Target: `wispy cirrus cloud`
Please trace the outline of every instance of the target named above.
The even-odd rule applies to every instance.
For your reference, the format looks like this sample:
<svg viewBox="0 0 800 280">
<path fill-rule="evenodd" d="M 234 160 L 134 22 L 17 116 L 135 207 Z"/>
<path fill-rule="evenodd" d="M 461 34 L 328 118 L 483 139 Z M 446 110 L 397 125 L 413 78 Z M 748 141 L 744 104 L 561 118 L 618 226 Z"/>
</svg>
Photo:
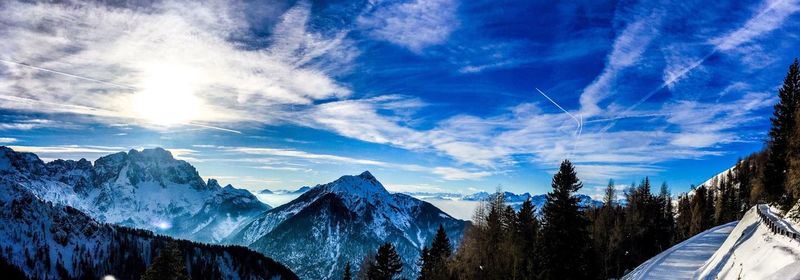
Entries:
<svg viewBox="0 0 800 280">
<path fill-rule="evenodd" d="M 456 16 L 457 8 L 457 2 L 453 0 L 415 0 L 407 2 L 378 1 L 372 10 L 361 16 L 358 20 L 359 25 L 366 30 L 372 36 L 406 48 L 417 53 L 421 52 L 427 47 L 444 43 L 459 24 Z"/>
<path fill-rule="evenodd" d="M 584 89 L 580 96 L 580 109 L 579 114 L 589 117 L 601 113 L 602 111 L 598 104 L 614 93 L 614 84 L 621 71 L 637 64 L 649 46 L 651 42 L 658 34 L 658 27 L 663 16 L 657 12 L 652 13 L 638 17 L 624 27 L 615 39 L 613 44 L 612 51 L 608 54 L 606 65 L 601 74 L 596 77 L 595 80 Z"/>
<path fill-rule="evenodd" d="M 255 162 L 259 164 L 256 168 L 270 170 L 295 171 L 309 172 L 314 170 L 308 167 L 286 166 L 286 161 L 275 161 L 273 157 L 289 158 L 306 160 L 317 164 L 324 163 L 344 163 L 358 165 L 389 168 L 415 172 L 423 172 L 432 174 L 440 177 L 445 180 L 457 181 L 466 180 L 476 180 L 495 174 L 487 171 L 476 171 L 452 167 L 440 166 L 430 167 L 414 164 L 396 163 L 370 159 L 343 156 L 330 154 L 314 153 L 293 149 L 264 148 L 256 147 L 231 147 L 219 146 L 214 148 L 238 154 L 265 156 L 267 158 L 239 158 L 234 160 Z"/>
<path fill-rule="evenodd" d="M 800 11 L 800 1 L 792 0 L 768 0 L 763 2 L 753 16 L 739 28 L 711 39 L 708 41 L 715 46 L 718 50 L 725 51 L 732 50 L 782 26 L 787 19 L 793 14 Z"/>
</svg>

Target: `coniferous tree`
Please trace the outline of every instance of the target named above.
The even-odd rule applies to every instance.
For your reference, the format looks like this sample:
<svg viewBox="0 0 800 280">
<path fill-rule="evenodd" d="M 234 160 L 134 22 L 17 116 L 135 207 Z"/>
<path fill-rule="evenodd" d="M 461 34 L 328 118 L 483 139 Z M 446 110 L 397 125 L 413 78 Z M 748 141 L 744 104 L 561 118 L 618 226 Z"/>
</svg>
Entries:
<svg viewBox="0 0 800 280">
<path fill-rule="evenodd" d="M 708 190 L 704 184 L 696 189 L 694 195 L 691 199 L 691 216 L 692 218 L 690 226 L 689 236 L 693 236 L 709 228 L 712 222 L 713 216 L 713 200 L 709 204 L 709 197 L 713 197 L 713 195 L 709 195 Z"/>
<path fill-rule="evenodd" d="M 452 246 L 442 225 L 440 225 L 435 236 L 430 248 L 424 247 L 421 253 L 420 263 L 420 275 L 418 279 L 432 280 L 433 279 L 448 279 L 447 262 L 452 253 Z"/>
<path fill-rule="evenodd" d="M 736 219 L 740 219 L 746 210 L 750 209 L 751 204 L 750 201 L 750 196 L 752 185 L 751 181 L 753 177 L 751 162 L 749 159 L 740 159 L 737 163 L 734 169 L 736 182 L 738 183 L 736 205 Z"/>
<path fill-rule="evenodd" d="M 800 109 L 796 108 L 793 115 L 794 121 L 789 134 L 787 152 L 787 160 L 788 164 L 786 188 L 787 196 L 787 200 L 785 208 L 789 208 L 795 205 L 800 197 Z M 800 66 L 796 57 L 794 61 L 790 66 L 784 81 L 783 87 L 779 90 L 779 95 L 794 96 L 797 107 L 800 107 Z"/>
<path fill-rule="evenodd" d="M 370 280 L 391 280 L 393 279 L 402 272 L 402 262 L 400 257 L 391 243 L 385 243 L 379 247 L 373 263 L 368 269 L 368 275 Z"/>
<path fill-rule="evenodd" d="M 618 225 L 622 222 L 620 209 L 616 201 L 616 188 L 612 179 L 609 182 L 604 192 L 603 203 L 601 207 L 590 210 L 590 217 L 592 217 L 592 236 L 593 246 L 596 251 L 595 255 L 598 259 L 598 266 L 601 268 L 599 272 L 601 278 L 606 279 L 618 276 L 619 270 L 618 263 L 619 239 L 625 234 L 621 232 L 622 227 Z"/>
<path fill-rule="evenodd" d="M 645 178 L 639 186 L 632 186 L 626 195 L 628 204 L 625 210 L 625 221 L 628 238 L 625 248 L 627 252 L 625 262 L 627 267 L 631 268 L 645 261 L 659 252 L 662 242 L 659 238 L 659 225 L 661 218 L 661 205 L 652 193 L 649 178 Z"/>
<path fill-rule="evenodd" d="M 765 198 L 769 201 L 778 203 L 786 207 L 795 202 L 787 195 L 786 189 L 787 177 L 789 169 L 789 156 L 796 152 L 790 150 L 790 145 L 793 149 L 796 145 L 791 137 L 795 130 L 795 115 L 797 114 L 798 100 L 800 92 L 800 72 L 797 59 L 795 59 L 794 63 L 790 65 L 789 70 L 784 80 L 783 87 L 778 91 L 779 103 L 774 106 L 773 116 L 771 119 L 772 126 L 769 132 L 768 151 L 768 156 L 764 172 L 763 180 L 763 185 Z"/>
<path fill-rule="evenodd" d="M 676 222 L 676 232 L 675 243 L 680 242 L 691 237 L 692 213 L 691 199 L 685 194 L 678 197 L 678 212 Z M 694 185 L 690 188 L 694 189 Z"/>
<path fill-rule="evenodd" d="M 588 231 L 588 221 L 580 209 L 578 198 L 574 195 L 582 186 L 571 162 L 566 160 L 561 163 L 559 171 L 554 176 L 552 180 L 552 192 L 547 194 L 546 202 L 543 208 L 542 235 L 542 247 L 545 258 L 543 267 L 544 279 L 587 279 L 595 276 L 592 271 L 591 246 Z"/>
<path fill-rule="evenodd" d="M 671 194 L 669 188 L 666 183 L 663 183 L 660 190 L 659 197 L 661 215 L 659 215 L 659 230 L 660 234 L 659 238 L 661 251 L 665 250 L 671 246 L 675 238 L 675 214 Z"/>
<path fill-rule="evenodd" d="M 175 242 L 169 242 L 166 247 L 162 249 L 149 268 L 141 278 L 143 280 L 186 280 L 190 279 L 187 275 L 182 253 Z"/>
<path fill-rule="evenodd" d="M 352 280 L 351 270 L 351 266 L 349 261 L 348 261 L 345 266 L 342 279 L 345 280 Z"/>
<path fill-rule="evenodd" d="M 361 280 L 367 280 L 371 279 L 370 276 L 370 272 L 375 262 L 375 257 L 374 253 L 370 252 L 368 252 L 362 259 L 358 273 L 356 275 L 356 279 Z"/>
<path fill-rule="evenodd" d="M 535 214 L 536 210 L 530 199 L 527 199 L 521 206 L 516 219 L 517 224 L 515 228 L 514 236 L 511 240 L 517 253 L 516 255 L 517 259 L 515 269 L 518 271 L 514 274 L 519 276 L 519 279 L 536 279 L 540 270 L 538 266 L 539 263 L 537 249 L 537 245 L 539 237 L 539 223 Z"/>
</svg>

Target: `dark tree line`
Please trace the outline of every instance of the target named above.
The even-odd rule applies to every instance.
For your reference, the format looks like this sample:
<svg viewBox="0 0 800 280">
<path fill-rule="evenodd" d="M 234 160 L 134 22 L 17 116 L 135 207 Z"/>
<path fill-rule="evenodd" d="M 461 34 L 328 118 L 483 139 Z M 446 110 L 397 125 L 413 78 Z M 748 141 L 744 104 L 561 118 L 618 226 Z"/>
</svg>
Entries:
<svg viewBox="0 0 800 280">
<path fill-rule="evenodd" d="M 756 203 L 770 203 L 788 210 L 796 206 L 800 195 L 800 82 L 800 68 L 796 59 L 790 66 L 782 88 L 778 91 L 779 103 L 775 105 L 768 139 L 764 149 L 739 160 L 732 169 L 711 180 L 709 184 L 691 188 L 690 192 L 678 195 L 675 203 L 667 185 L 663 183 L 655 193 L 649 179 L 625 188 L 622 194 L 623 200 L 618 200 L 618 189 L 611 180 L 606 188 L 602 207 L 581 207 L 575 194 L 582 186 L 572 164 L 566 159 L 553 179 L 541 217 L 537 217 L 530 201 L 523 202 L 520 212 L 505 204 L 502 192 L 497 192 L 479 206 L 456 251 L 452 252 L 450 241 L 441 228 L 430 247 L 423 248 L 419 263 L 419 279 L 602 279 L 617 278 L 669 247 L 715 226 L 738 220 Z M 378 255 L 366 257 L 364 263 L 370 272 L 375 265 L 386 265 L 377 259 L 386 259 L 378 249 Z M 394 279 L 390 277 L 377 278 L 365 272 L 363 279 Z M 350 279 L 348 270 L 345 279 Z"/>
</svg>

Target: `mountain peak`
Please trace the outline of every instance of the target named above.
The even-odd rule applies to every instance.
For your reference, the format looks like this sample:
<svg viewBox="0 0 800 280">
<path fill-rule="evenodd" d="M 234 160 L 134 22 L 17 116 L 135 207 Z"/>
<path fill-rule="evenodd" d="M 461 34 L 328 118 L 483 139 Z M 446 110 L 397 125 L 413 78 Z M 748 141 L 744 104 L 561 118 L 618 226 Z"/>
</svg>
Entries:
<svg viewBox="0 0 800 280">
<path fill-rule="evenodd" d="M 369 180 L 378 180 L 368 171 L 364 171 L 359 175 L 357 176 Z"/>
<path fill-rule="evenodd" d="M 349 198 L 348 200 L 358 198 L 363 199 L 370 203 L 377 200 L 388 199 L 389 193 L 384 187 L 372 174 L 366 171 L 358 175 L 345 175 L 334 181 L 323 185 L 317 186 L 328 192 L 337 194 Z"/>
<path fill-rule="evenodd" d="M 165 161 L 174 160 L 173 155 L 169 151 L 159 147 L 148 149 L 143 149 L 140 151 L 133 149 L 131 149 L 128 153 L 131 158 L 140 158 L 144 159 Z"/>
</svg>

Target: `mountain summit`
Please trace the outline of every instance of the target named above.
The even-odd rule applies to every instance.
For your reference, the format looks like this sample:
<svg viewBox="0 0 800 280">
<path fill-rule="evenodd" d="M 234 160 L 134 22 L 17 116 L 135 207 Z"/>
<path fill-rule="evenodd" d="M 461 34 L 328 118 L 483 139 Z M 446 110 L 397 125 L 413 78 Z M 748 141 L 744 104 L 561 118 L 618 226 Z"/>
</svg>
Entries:
<svg viewBox="0 0 800 280">
<path fill-rule="evenodd" d="M 454 218 L 430 204 L 407 195 L 388 192 L 378 180 L 369 171 L 353 176 L 343 176 L 332 182 L 314 187 L 293 201 L 266 212 L 239 229 L 227 240 L 232 243 L 246 245 L 286 264 L 303 278 L 312 279 L 329 279 L 339 277 L 346 262 L 357 265 L 366 254 L 385 242 L 393 242 L 405 265 L 406 278 L 414 276 L 413 266 L 419 256 L 419 250 L 430 243 L 439 225 L 443 225 L 453 240 L 459 240 L 467 222 Z"/>
</svg>

